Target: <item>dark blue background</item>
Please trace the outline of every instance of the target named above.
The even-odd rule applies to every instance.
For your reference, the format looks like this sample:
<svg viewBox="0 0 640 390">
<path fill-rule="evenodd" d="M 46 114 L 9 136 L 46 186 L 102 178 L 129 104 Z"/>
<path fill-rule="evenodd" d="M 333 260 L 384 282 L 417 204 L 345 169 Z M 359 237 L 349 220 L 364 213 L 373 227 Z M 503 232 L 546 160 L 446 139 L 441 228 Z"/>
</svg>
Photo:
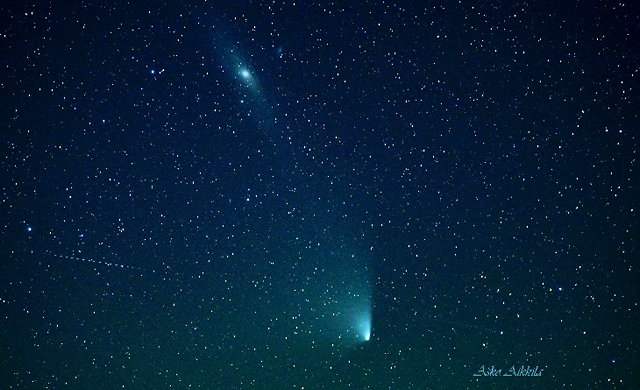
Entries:
<svg viewBox="0 0 640 390">
<path fill-rule="evenodd" d="M 44 2 L 2 6 L 0 105 L 3 140 L 1 160 L 0 380 L 3 388 L 301 388 L 414 389 L 449 388 L 638 388 L 638 336 L 638 128 L 639 13 L 632 6 L 609 2 L 447 2 L 418 4 L 331 2 L 308 4 L 245 2 L 224 6 L 211 2 L 117 2 L 107 5 L 79 1 L 54 4 Z M 367 344 L 329 337 L 350 305 L 373 304 L 373 335 Z M 535 378 L 480 378 L 472 376 L 482 367 L 540 366 L 544 374 Z M 257 76 L 260 89 L 252 93 L 233 73 L 233 58 L 220 52 L 221 38 Z"/>
</svg>

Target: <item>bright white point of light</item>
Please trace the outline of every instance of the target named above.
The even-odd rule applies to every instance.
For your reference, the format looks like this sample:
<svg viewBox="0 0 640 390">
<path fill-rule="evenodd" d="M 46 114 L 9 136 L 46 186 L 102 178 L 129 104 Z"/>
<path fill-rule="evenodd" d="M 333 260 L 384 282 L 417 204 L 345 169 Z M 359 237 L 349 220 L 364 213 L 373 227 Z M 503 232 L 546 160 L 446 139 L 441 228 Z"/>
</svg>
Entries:
<svg viewBox="0 0 640 390">
<path fill-rule="evenodd" d="M 357 325 L 357 331 L 358 337 L 365 341 L 369 341 L 371 336 L 371 317 L 370 313 L 363 313 L 359 319 L 359 323 Z"/>
<path fill-rule="evenodd" d="M 32 231 L 32 227 L 28 226 L 30 227 L 27 227 L 27 231 L 30 232 Z"/>
<path fill-rule="evenodd" d="M 242 69 L 240 73 L 242 77 L 245 77 L 243 78 L 248 79 L 251 75 L 249 71 L 245 69 Z"/>
</svg>

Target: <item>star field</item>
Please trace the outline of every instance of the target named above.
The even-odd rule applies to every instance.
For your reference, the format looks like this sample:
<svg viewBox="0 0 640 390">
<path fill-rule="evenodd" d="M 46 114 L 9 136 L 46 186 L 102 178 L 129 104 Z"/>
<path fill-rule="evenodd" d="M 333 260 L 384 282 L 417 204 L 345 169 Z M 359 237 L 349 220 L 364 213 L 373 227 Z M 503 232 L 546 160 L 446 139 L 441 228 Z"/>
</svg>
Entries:
<svg viewBox="0 0 640 390">
<path fill-rule="evenodd" d="M 192 2 L 94 4 L 75 0 L 62 7 L 27 2 L 3 7 L 0 104 L 5 137 L 1 154 L 0 389 L 103 388 L 292 389 L 638 388 L 639 256 L 638 92 L 640 19 L 630 3 L 598 2 L 563 4 L 434 2 L 422 4 L 326 2 L 247 2 L 225 5 L 200 0 Z M 542 375 L 519 378 L 478 376 L 492 368 L 506 373 L 512 367 L 538 367 Z"/>
</svg>

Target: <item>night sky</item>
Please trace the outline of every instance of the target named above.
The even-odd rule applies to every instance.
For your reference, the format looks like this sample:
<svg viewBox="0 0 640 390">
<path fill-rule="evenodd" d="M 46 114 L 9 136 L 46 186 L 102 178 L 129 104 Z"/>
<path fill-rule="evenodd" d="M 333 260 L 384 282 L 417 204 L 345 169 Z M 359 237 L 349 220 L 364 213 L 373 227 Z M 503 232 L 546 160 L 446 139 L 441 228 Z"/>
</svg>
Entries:
<svg viewBox="0 0 640 390">
<path fill-rule="evenodd" d="M 628 2 L 607 1 L 372 2 L 195 1 L 177 2 L 16 2 L 0 6 L 0 122 L 2 126 L 0 226 L 0 389 L 574 389 L 640 388 L 640 161 L 640 12 Z M 539 376 L 505 378 L 511 368 L 532 368 Z"/>
</svg>

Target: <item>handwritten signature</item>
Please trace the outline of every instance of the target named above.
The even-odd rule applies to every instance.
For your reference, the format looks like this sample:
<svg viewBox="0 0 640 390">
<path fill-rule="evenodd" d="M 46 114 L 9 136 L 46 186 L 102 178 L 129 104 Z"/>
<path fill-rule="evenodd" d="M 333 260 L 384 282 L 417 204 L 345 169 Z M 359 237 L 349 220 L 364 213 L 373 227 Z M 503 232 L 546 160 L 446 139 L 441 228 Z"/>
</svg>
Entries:
<svg viewBox="0 0 640 390">
<path fill-rule="evenodd" d="M 472 376 L 491 376 L 495 377 L 500 376 L 523 376 L 538 377 L 542 376 L 542 372 L 545 371 L 537 366 L 533 368 L 529 366 L 522 366 L 516 369 L 516 366 L 512 366 L 509 370 L 503 373 L 503 369 L 498 369 L 494 366 L 489 367 L 485 367 L 484 365 Z"/>
</svg>

